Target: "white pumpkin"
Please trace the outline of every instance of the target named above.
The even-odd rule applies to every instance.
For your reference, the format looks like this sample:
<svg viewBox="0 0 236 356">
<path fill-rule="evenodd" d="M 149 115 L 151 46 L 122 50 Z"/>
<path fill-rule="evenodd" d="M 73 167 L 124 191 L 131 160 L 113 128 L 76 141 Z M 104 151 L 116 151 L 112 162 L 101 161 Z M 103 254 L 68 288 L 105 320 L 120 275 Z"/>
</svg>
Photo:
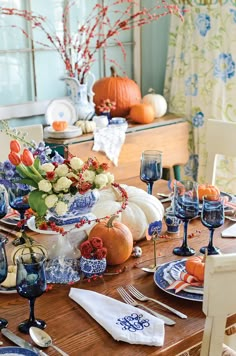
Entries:
<svg viewBox="0 0 236 356">
<path fill-rule="evenodd" d="M 78 120 L 75 124 L 75 126 L 80 127 L 82 130 L 83 134 L 90 133 L 90 132 L 94 132 L 94 131 L 96 127 L 96 126 L 95 122 L 86 120 Z"/>
<path fill-rule="evenodd" d="M 0 284 L 5 288 L 10 288 L 15 286 L 16 284 L 16 275 L 17 267 L 13 265 L 9 265 L 8 267 L 8 271 L 7 278 Z"/>
<path fill-rule="evenodd" d="M 162 220 L 164 215 L 164 208 L 162 204 L 156 197 L 149 194 L 143 190 L 135 187 L 122 184 L 121 186 L 125 189 L 128 195 L 128 204 L 125 210 L 123 210 L 121 214 L 120 212 L 118 220 L 127 226 L 131 231 L 134 240 L 137 241 L 145 237 L 146 231 L 150 223 L 158 220 Z M 120 209 L 121 205 L 121 195 L 115 188 L 111 187 L 111 188 L 104 190 L 100 191 L 100 197 L 98 201 L 93 208 L 92 212 L 97 218 L 101 218 L 116 213 Z M 92 229 L 90 228 L 87 233 Z"/>
<path fill-rule="evenodd" d="M 155 115 L 156 118 L 161 117 L 166 114 L 167 110 L 167 104 L 166 99 L 162 96 L 158 94 L 157 94 L 152 90 L 150 90 L 150 93 L 145 95 L 142 100 L 143 102 L 144 103 L 149 104 L 153 107 Z"/>
</svg>

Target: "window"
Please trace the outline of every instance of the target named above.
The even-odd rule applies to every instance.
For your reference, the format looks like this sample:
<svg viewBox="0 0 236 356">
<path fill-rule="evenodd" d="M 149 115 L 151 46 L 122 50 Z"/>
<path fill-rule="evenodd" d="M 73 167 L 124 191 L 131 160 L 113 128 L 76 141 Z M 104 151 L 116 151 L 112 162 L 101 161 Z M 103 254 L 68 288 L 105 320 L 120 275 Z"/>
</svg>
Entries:
<svg viewBox="0 0 236 356">
<path fill-rule="evenodd" d="M 66 96 L 66 86 L 64 82 L 61 78 L 66 75 L 64 64 L 60 57 L 59 53 L 54 49 L 44 47 L 36 42 L 45 42 L 42 31 L 38 30 L 32 30 L 31 24 L 20 17 L 12 15 L 0 15 L 0 69 L 1 75 L 0 98 L 0 119 L 15 117 L 23 117 L 43 114 L 50 100 L 61 97 Z M 3 7 L 32 11 L 47 17 L 50 21 L 51 27 L 56 29 L 57 35 L 61 37 L 63 32 L 63 25 L 61 21 L 63 9 L 68 0 L 0 0 L 0 6 Z M 116 43 L 112 43 L 107 51 L 107 58 L 112 58 L 118 63 L 120 67 L 125 68 L 126 73 L 129 77 L 134 78 L 134 71 L 136 70 L 133 64 L 133 58 L 139 58 L 134 53 L 134 39 L 136 35 L 131 30 L 122 32 L 120 39 L 125 47 L 127 57 L 125 62 L 122 52 Z M 76 29 L 79 21 L 86 17 L 93 7 L 98 1 L 103 2 L 106 0 L 80 0 L 71 10 L 69 16 L 69 25 L 72 34 Z M 93 65 L 92 70 L 96 78 L 110 75 L 110 64 L 109 60 L 103 61 L 103 51 L 102 49 L 97 53 L 96 61 Z M 31 38 L 24 37 L 22 30 L 30 34 Z M 124 75 L 121 71 L 119 75 Z"/>
</svg>

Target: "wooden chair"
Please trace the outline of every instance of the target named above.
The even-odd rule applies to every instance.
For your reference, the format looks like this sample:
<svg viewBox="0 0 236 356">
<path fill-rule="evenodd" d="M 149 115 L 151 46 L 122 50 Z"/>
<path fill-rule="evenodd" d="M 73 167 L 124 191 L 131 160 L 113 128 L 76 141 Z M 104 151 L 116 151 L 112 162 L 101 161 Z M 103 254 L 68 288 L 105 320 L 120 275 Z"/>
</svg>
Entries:
<svg viewBox="0 0 236 356">
<path fill-rule="evenodd" d="M 216 161 L 217 155 L 221 154 L 227 156 L 236 156 L 235 146 L 236 128 L 236 123 L 224 121 L 209 119 L 207 122 L 206 145 L 206 149 L 208 154 L 206 172 L 206 182 L 210 184 L 215 184 L 216 176 Z"/>
<path fill-rule="evenodd" d="M 202 344 L 201 349 L 201 356 L 219 356 L 223 354 L 222 352 L 228 347 L 223 346 L 224 340 L 227 316 L 236 312 L 236 282 L 235 284 L 236 276 L 236 253 L 233 254 L 208 256 L 206 260 L 205 269 L 204 288 L 203 311 L 206 315 L 206 319 Z M 236 355 L 236 352 L 228 348 L 227 352 L 230 355 Z"/>
<path fill-rule="evenodd" d="M 26 140 L 29 141 L 33 140 L 37 142 L 43 141 L 43 126 L 40 124 L 36 124 L 34 125 L 33 125 L 17 127 L 17 130 L 23 133 L 26 133 Z M 4 161 L 8 158 L 9 150 L 9 145 L 12 138 L 4 133 L 5 132 L 0 132 L 0 142 L 1 146 L 0 153 L 0 161 Z"/>
</svg>

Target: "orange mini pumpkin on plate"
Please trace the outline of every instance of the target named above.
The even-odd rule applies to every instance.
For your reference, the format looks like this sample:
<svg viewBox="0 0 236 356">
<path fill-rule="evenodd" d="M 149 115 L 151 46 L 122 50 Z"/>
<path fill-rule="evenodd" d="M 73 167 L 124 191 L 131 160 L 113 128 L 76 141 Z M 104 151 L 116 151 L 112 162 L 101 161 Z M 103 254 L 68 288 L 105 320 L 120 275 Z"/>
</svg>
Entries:
<svg viewBox="0 0 236 356">
<path fill-rule="evenodd" d="M 65 130 L 68 126 L 68 122 L 66 121 L 53 121 L 52 124 L 53 129 L 56 131 L 65 131 Z"/>
<path fill-rule="evenodd" d="M 205 262 L 205 256 L 193 256 L 188 259 L 185 264 L 185 268 L 187 272 L 188 273 L 193 276 L 197 278 L 200 282 L 203 282 L 204 280 Z"/>
<path fill-rule="evenodd" d="M 207 196 L 209 200 L 216 200 L 218 199 L 220 195 L 220 191 L 216 186 L 208 184 L 199 184 L 198 189 L 199 200 L 202 201 L 204 196 Z"/>
</svg>

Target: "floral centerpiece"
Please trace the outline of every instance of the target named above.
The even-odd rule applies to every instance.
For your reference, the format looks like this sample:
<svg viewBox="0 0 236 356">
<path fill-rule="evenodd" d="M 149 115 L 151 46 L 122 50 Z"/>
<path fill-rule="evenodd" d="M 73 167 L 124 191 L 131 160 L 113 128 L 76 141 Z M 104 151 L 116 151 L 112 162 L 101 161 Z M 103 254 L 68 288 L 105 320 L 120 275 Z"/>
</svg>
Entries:
<svg viewBox="0 0 236 356">
<path fill-rule="evenodd" d="M 33 188 L 28 197 L 29 204 L 38 221 L 42 228 L 47 228 L 47 215 L 50 209 L 62 216 L 66 214 L 69 206 L 69 198 L 78 194 L 84 195 L 89 191 L 99 190 L 108 187 L 114 183 L 114 176 L 109 172 L 107 163 L 99 163 L 96 158 L 88 158 L 85 162 L 78 157 L 72 157 L 65 159 L 56 152 L 52 153 L 51 149 L 42 142 L 37 145 L 29 142 L 28 147 L 21 149 L 21 144 L 13 133 L 10 145 L 8 160 L 4 162 L 0 163 L 0 183 L 6 186 L 17 183 L 28 185 Z M 28 142 L 22 139 L 24 146 Z M 11 130 L 6 129 L 8 134 Z"/>
<path fill-rule="evenodd" d="M 98 51 L 102 49 L 104 58 L 114 64 L 114 59 L 108 57 L 106 50 L 109 44 L 117 44 L 120 48 L 125 58 L 126 56 L 125 48 L 119 36 L 123 31 L 131 30 L 137 27 L 139 28 L 167 15 L 176 14 L 182 19 L 184 10 L 180 10 L 176 3 L 170 4 L 163 0 L 155 1 L 155 4 L 150 7 L 141 7 L 135 1 L 127 0 L 111 0 L 95 4 L 87 18 L 82 20 L 79 24 L 75 33 L 71 33 L 69 27 L 70 9 L 76 5 L 78 1 L 70 0 L 65 5 L 62 17 L 63 31 L 62 37 L 58 36 L 56 30 L 53 30 L 50 21 L 42 15 L 30 11 L 13 8 L 4 7 L 0 7 L 0 14 L 13 17 L 17 16 L 31 23 L 33 32 L 39 30 L 44 36 L 44 40 L 38 41 L 34 40 L 33 35 L 15 24 L 10 26 L 17 28 L 28 38 L 30 38 L 38 45 L 48 48 L 52 48 L 56 49 L 65 65 L 65 68 L 69 76 L 77 78 L 82 83 L 84 83 L 87 75 L 96 59 Z M 133 10 L 135 6 L 138 10 Z"/>
</svg>

